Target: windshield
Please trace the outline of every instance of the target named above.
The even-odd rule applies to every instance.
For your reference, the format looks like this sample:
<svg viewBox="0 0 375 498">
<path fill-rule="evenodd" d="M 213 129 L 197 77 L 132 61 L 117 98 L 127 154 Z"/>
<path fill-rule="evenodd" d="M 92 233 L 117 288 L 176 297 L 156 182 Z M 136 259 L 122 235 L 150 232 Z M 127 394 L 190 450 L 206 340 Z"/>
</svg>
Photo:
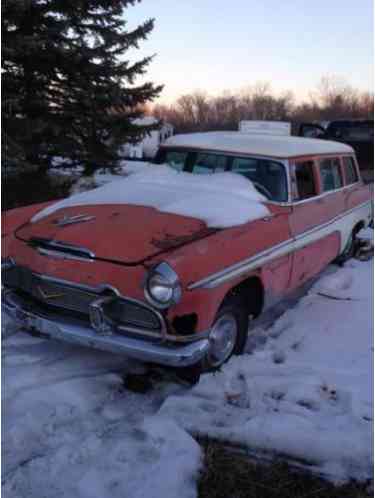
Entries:
<svg viewBox="0 0 375 498">
<path fill-rule="evenodd" d="M 288 198 L 287 179 L 285 166 L 281 163 L 271 159 L 267 159 L 215 152 L 207 151 L 196 151 L 161 148 L 158 153 L 155 160 L 156 164 L 167 164 L 178 171 L 182 171 L 197 174 L 212 174 L 220 172 L 229 171 L 239 174 L 251 181 L 258 191 L 262 194 L 269 200 L 280 202 L 286 202 Z"/>
</svg>

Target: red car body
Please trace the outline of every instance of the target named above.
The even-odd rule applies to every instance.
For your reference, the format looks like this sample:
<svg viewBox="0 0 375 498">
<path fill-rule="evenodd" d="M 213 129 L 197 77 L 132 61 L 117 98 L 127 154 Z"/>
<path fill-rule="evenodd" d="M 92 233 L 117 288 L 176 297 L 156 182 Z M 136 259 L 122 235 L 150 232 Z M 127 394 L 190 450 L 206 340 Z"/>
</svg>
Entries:
<svg viewBox="0 0 375 498">
<path fill-rule="evenodd" d="M 26 328 L 35 329 L 52 337 L 124 354 L 143 360 L 177 367 L 191 365 L 200 361 L 210 347 L 210 331 L 220 308 L 228 293 L 242 293 L 252 313 L 256 316 L 316 275 L 327 265 L 345 252 L 354 232 L 368 225 L 372 217 L 370 191 L 362 182 L 353 150 L 342 144 L 324 141 L 317 148 L 318 141 L 312 139 L 264 137 L 260 147 L 258 141 L 245 136 L 238 144 L 237 134 L 200 134 L 171 138 L 160 152 L 162 160 L 168 150 L 195 153 L 203 150 L 228 157 L 267 157 L 284 165 L 287 179 L 287 197 L 281 201 L 270 200 L 265 203 L 270 215 L 254 221 L 224 229 L 209 229 L 204 222 L 194 218 L 160 212 L 151 207 L 112 204 L 67 207 L 52 213 L 33 223 L 29 220 L 47 204 L 11 210 L 3 216 L 4 308 Z M 153 306 L 145 294 L 145 282 L 150 271 L 164 261 L 178 276 L 182 296 L 175 304 L 161 309 Z M 91 322 L 76 316 L 75 302 L 89 306 L 101 296 L 119 297 L 126 299 L 133 322 L 118 329 L 112 315 L 111 327 L 101 329 L 95 320 L 103 321 L 103 308 L 98 304 L 99 315 L 90 315 Z M 141 314 L 150 313 L 147 319 L 159 321 L 159 328 L 148 329 L 142 321 Z M 329 164 L 335 170 L 335 188 L 326 189 L 330 176 Z M 62 220 L 73 220 L 83 214 L 88 221 L 64 224 Z M 141 325 L 136 327 L 137 316 Z"/>
</svg>

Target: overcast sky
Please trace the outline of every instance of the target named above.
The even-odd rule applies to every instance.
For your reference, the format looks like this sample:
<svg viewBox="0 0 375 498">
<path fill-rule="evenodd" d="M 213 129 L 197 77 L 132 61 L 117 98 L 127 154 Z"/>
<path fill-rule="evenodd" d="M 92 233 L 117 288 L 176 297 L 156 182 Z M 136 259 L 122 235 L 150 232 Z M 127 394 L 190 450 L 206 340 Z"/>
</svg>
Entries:
<svg viewBox="0 0 375 498">
<path fill-rule="evenodd" d="M 199 89 L 211 94 L 218 94 L 225 90 L 235 91 L 259 81 L 269 81 L 276 92 L 292 90 L 298 99 L 304 98 L 317 84 L 322 76 L 330 74 L 346 79 L 348 83 L 362 90 L 373 90 L 373 21 L 372 0 L 162 0 L 144 0 L 139 4 L 128 8 L 125 16 L 128 21 L 128 30 L 147 18 L 154 17 L 156 21 L 154 30 L 147 41 L 143 42 L 137 56 L 157 53 L 148 73 L 148 78 L 156 82 L 166 84 L 161 100 L 170 101 L 182 94 Z"/>
</svg>

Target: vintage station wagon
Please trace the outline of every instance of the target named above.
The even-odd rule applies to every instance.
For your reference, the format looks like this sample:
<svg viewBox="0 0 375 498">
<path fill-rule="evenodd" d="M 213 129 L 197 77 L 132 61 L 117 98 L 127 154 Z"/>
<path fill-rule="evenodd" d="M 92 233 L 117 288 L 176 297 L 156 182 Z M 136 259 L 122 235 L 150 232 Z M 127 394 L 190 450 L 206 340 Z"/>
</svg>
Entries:
<svg viewBox="0 0 375 498">
<path fill-rule="evenodd" d="M 155 162 L 167 164 L 176 170 L 198 175 L 231 171 L 247 179 L 246 184 L 260 192 L 268 214 L 260 218 L 226 228 L 211 228 L 198 218 L 160 211 L 150 206 L 132 205 L 112 199 L 100 203 L 64 205 L 50 203 L 12 210 L 5 214 L 3 224 L 3 309 L 26 329 L 46 336 L 117 353 L 146 362 L 179 368 L 190 367 L 207 370 L 219 367 L 233 355 L 243 352 L 249 328 L 249 321 L 313 277 L 334 260 L 346 261 L 352 254 L 356 233 L 371 222 L 371 198 L 369 190 L 362 181 L 353 149 L 345 144 L 323 140 L 290 137 L 252 136 L 232 131 L 172 136 L 159 151 Z M 221 202 L 230 209 L 225 193 Z"/>
</svg>

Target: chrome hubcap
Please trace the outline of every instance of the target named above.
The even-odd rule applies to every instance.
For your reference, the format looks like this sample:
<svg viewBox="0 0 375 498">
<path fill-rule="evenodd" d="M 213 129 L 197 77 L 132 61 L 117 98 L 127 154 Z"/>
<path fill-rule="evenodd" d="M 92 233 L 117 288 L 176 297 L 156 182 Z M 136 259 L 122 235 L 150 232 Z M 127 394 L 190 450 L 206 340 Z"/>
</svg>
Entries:
<svg viewBox="0 0 375 498">
<path fill-rule="evenodd" d="M 210 346 L 208 354 L 208 359 L 211 366 L 216 367 L 220 365 L 226 361 L 232 353 L 236 342 L 238 330 L 237 329 L 237 322 L 235 318 L 232 314 L 224 314 L 215 322 L 211 330 L 209 338 Z"/>
</svg>

